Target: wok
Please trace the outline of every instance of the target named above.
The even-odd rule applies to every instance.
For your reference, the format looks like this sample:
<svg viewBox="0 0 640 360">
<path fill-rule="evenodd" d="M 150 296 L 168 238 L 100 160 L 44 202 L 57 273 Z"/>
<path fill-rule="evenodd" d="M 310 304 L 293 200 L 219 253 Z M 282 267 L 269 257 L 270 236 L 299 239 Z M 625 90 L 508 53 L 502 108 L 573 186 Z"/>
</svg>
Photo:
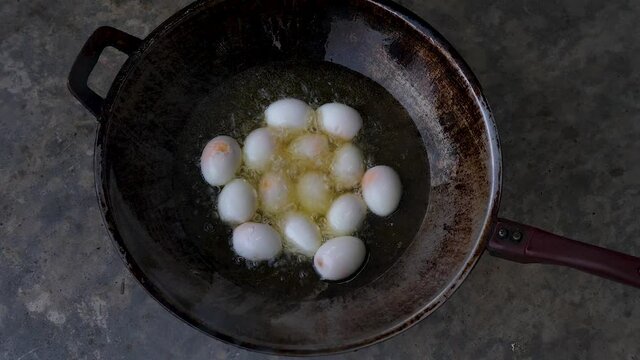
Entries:
<svg viewBox="0 0 640 360">
<path fill-rule="evenodd" d="M 476 78 L 454 49 L 434 29 L 404 8 L 385 0 L 233 1 L 199 1 L 177 13 L 142 40 L 108 26 L 97 29 L 82 48 L 69 75 L 69 89 L 99 121 L 94 152 L 96 187 L 105 223 L 127 267 L 153 297 L 179 318 L 218 339 L 258 351 L 299 355 L 342 352 L 376 343 L 404 330 L 433 312 L 457 289 L 484 251 L 520 262 L 542 262 L 569 266 L 634 286 L 640 286 L 640 259 L 575 241 L 519 223 L 497 218 L 501 186 L 501 156 L 496 126 Z M 403 181 L 404 191 L 398 211 L 386 218 L 366 218 L 366 227 L 360 235 L 368 246 L 369 257 L 361 273 L 351 281 L 339 283 L 321 282 L 309 264 L 248 268 L 234 257 L 229 246 L 230 228 L 215 217 L 214 206 L 218 190 L 207 186 L 200 177 L 197 159 L 206 141 L 221 133 L 241 139 L 261 122 L 260 114 L 269 103 L 283 97 L 297 97 L 315 106 L 332 101 L 347 103 L 364 115 L 364 128 L 358 140 L 375 163 L 394 166 Z M 104 99 L 89 88 L 86 82 L 103 49 L 109 45 L 129 55 Z"/>
</svg>

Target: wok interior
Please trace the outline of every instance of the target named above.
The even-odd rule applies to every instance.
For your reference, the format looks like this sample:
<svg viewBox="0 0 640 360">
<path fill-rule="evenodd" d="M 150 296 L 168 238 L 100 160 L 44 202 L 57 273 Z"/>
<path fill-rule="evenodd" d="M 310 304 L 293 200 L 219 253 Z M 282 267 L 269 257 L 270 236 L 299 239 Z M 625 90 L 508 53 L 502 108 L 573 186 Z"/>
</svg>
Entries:
<svg viewBox="0 0 640 360">
<path fill-rule="evenodd" d="M 204 262 L 210 266 L 210 270 L 247 291 L 291 302 L 337 296 L 369 283 L 377 278 L 402 254 L 419 228 L 426 210 L 429 185 L 428 161 L 421 137 L 404 108 L 380 86 L 368 79 L 343 67 L 325 62 L 284 61 L 255 66 L 234 75 L 199 96 L 185 122 L 184 128 L 176 140 L 173 179 L 173 199 L 177 204 L 177 213 L 186 236 L 182 240 L 194 244 Z M 333 101 L 349 104 L 363 113 L 364 128 L 354 142 L 364 151 L 366 164 L 388 164 L 398 169 L 401 177 L 408 180 L 405 185 L 405 197 L 398 211 L 391 216 L 381 218 L 370 213 L 357 235 L 368 245 L 368 262 L 362 271 L 350 281 L 339 283 L 324 283 L 315 272 L 310 259 L 284 255 L 274 263 L 247 264 L 235 256 L 230 245 L 232 227 L 221 221 L 215 212 L 219 190 L 207 185 L 200 174 L 199 155 L 208 140 L 219 134 L 229 135 L 241 141 L 253 130 L 264 125 L 263 113 L 266 106 L 284 96 L 303 99 L 314 107 Z"/>
<path fill-rule="evenodd" d="M 153 33 L 149 47 L 125 66 L 130 71 L 119 88 L 114 86 L 107 124 L 98 136 L 105 136 L 98 166 L 103 183 L 102 191 L 109 210 L 105 216 L 132 270 L 154 296 L 175 313 L 201 329 L 223 339 L 259 349 L 301 353 L 334 351 L 366 343 L 413 317 L 430 312 L 441 301 L 438 295 L 456 284 L 469 259 L 474 256 L 487 214 L 493 170 L 483 114 L 471 89 L 443 51 L 408 24 L 377 5 L 365 1 L 253 2 L 245 1 L 202 2 L 176 18 L 162 36 Z M 405 187 L 399 210 L 388 218 L 369 216 L 361 236 L 368 246 L 369 259 L 363 271 L 350 282 L 330 284 L 319 281 L 308 263 L 271 267 L 264 265 L 250 270 L 234 257 L 229 245 L 231 229 L 214 216 L 217 191 L 207 186 L 199 176 L 198 157 L 207 140 L 222 133 L 241 139 L 260 124 L 260 112 L 272 101 L 288 96 L 300 98 L 315 106 L 335 100 L 354 106 L 364 117 L 364 128 L 357 141 L 373 163 L 390 165 L 398 171 Z"/>
</svg>

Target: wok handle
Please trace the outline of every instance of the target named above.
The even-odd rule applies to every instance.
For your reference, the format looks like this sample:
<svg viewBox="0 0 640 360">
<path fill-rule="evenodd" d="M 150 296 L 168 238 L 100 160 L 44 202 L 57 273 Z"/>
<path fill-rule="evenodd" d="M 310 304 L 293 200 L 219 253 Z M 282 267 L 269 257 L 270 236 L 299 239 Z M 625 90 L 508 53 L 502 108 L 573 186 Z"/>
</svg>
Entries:
<svg viewBox="0 0 640 360">
<path fill-rule="evenodd" d="M 73 64 L 68 77 L 68 87 L 71 92 L 80 102 L 85 107 L 95 116 L 99 118 L 101 112 L 104 99 L 88 87 L 88 79 L 98 60 L 102 52 L 107 46 L 111 46 L 124 53 L 130 56 L 140 47 L 142 40 L 112 27 L 104 26 L 95 30 L 85 43 Z"/>
<path fill-rule="evenodd" d="M 498 219 L 488 244 L 488 249 L 492 255 L 523 263 L 541 263 L 561 265 L 567 266 L 625 284 L 640 288 L 640 258 L 562 237 L 534 227 L 503 219 Z"/>
</svg>

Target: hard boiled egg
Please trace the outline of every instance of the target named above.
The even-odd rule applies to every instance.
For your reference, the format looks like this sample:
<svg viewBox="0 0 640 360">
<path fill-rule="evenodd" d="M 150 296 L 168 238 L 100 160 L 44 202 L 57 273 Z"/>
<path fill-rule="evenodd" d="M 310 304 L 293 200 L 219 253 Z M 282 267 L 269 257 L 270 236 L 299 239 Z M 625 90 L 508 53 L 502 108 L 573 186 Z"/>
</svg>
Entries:
<svg viewBox="0 0 640 360">
<path fill-rule="evenodd" d="M 267 128 L 259 128 L 250 133 L 245 140 L 243 149 L 244 155 L 244 162 L 249 168 L 257 170 L 263 170 L 271 161 L 275 153 L 277 144 L 275 138 L 271 132 L 271 130 Z"/>
<path fill-rule="evenodd" d="M 220 186 L 225 184 L 231 180 L 240 166 L 242 161 L 242 151 L 236 140 L 228 136 L 217 136 L 207 143 L 202 153 L 200 162 L 202 175 L 207 183 L 214 186 Z"/>
<path fill-rule="evenodd" d="M 337 235 L 347 235 L 353 233 L 359 229 L 366 215 L 366 206 L 360 196 L 352 193 L 342 195 L 335 200 L 333 202 L 327 214 L 327 222 L 332 232 Z"/>
<path fill-rule="evenodd" d="M 399 176 L 393 169 L 387 166 L 377 166 L 367 170 L 362 179 L 362 192 L 364 200 L 370 210 L 377 215 L 382 216 L 386 216 L 395 211 L 398 206 L 401 196 L 402 188 Z"/>
<path fill-rule="evenodd" d="M 277 101 L 268 106 L 265 112 L 265 118 L 268 125 L 273 127 L 299 130 L 307 128 L 311 121 L 314 114 L 313 109 L 307 104 L 301 100 L 290 98 L 286 98 Z"/>
<path fill-rule="evenodd" d="M 325 212 L 329 206 L 331 193 L 328 182 L 325 176 L 318 172 L 307 172 L 300 177 L 297 184 L 297 193 L 300 204 L 305 210 L 313 214 L 321 214 Z"/>
<path fill-rule="evenodd" d="M 282 228 L 284 235 L 284 237 L 290 248 L 295 252 L 311 257 L 315 254 L 316 250 L 320 247 L 322 238 L 318 226 L 309 219 L 303 215 L 298 213 L 291 213 L 285 217 L 282 223 Z"/>
<path fill-rule="evenodd" d="M 350 140 L 357 135 L 363 123 L 361 116 L 356 110 L 346 105 L 338 103 L 330 103 L 320 106 L 316 111 L 317 118 L 320 126 L 323 131 L 335 137 L 345 140 Z"/>
<path fill-rule="evenodd" d="M 364 172 L 364 162 L 362 152 L 354 145 L 350 143 L 342 145 L 336 152 L 331 167 L 331 172 L 338 189 L 346 189 L 355 187 L 360 181 Z"/>
<path fill-rule="evenodd" d="M 289 146 L 289 150 L 293 156 L 293 157 L 307 161 L 318 162 L 329 152 L 329 143 L 327 137 L 321 134 L 308 134 L 296 138 Z"/>
<path fill-rule="evenodd" d="M 234 179 L 226 185 L 220 193 L 218 199 L 218 213 L 223 221 L 233 224 L 243 223 L 251 219 L 254 215 L 257 208 L 257 195 L 255 190 L 248 182 L 243 179 Z"/>
<path fill-rule="evenodd" d="M 236 254 L 248 260 L 257 261 L 269 260 L 275 258 L 280 252 L 282 248 L 282 243 L 280 235 L 270 225 L 248 222 L 238 226 L 234 229 L 232 238 L 233 248 Z"/>
<path fill-rule="evenodd" d="M 280 173 L 270 172 L 263 175 L 260 181 L 259 190 L 260 204 L 263 210 L 269 213 L 275 213 L 283 210 L 291 203 L 290 194 L 290 184 L 286 176 Z"/>
<path fill-rule="evenodd" d="M 342 280 L 354 274 L 362 265 L 365 259 L 366 252 L 366 248 L 364 244 L 360 239 L 350 236 L 344 236 L 327 240 L 317 251 L 314 257 L 314 268 L 323 280 Z"/>
</svg>

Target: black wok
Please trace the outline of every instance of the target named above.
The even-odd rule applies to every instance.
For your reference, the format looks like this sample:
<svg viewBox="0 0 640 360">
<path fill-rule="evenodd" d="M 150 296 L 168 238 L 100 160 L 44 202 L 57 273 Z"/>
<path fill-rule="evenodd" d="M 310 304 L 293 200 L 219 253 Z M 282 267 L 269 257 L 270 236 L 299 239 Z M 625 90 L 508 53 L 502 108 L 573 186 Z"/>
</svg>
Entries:
<svg viewBox="0 0 640 360">
<path fill-rule="evenodd" d="M 395 335 L 434 311 L 456 290 L 487 246 L 499 255 L 522 261 L 554 262 L 576 267 L 638 286 L 639 259 L 579 243 L 497 218 L 501 184 L 501 159 L 494 120 L 473 74 L 449 44 L 422 20 L 391 2 L 380 0 L 242 1 L 198 1 L 175 15 L 142 40 L 107 26 L 98 29 L 85 44 L 68 78 L 71 91 L 99 120 L 95 150 L 96 186 L 105 221 L 124 262 L 149 293 L 174 314 L 203 331 L 222 340 L 259 351 L 293 354 L 312 354 L 338 352 L 365 346 Z M 364 129 L 358 140 L 375 163 L 392 165 L 399 173 L 405 188 L 398 211 L 387 218 L 368 218 L 361 236 L 369 249 L 369 258 L 360 275 L 345 284 L 320 282 L 310 264 L 250 269 L 235 259 L 229 247 L 230 228 L 215 217 L 214 206 L 218 190 L 208 187 L 200 177 L 197 159 L 206 141 L 221 133 L 241 139 L 261 122 L 260 115 L 268 103 L 283 97 L 299 97 L 315 106 L 330 101 L 345 102 L 364 115 Z M 104 47 L 112 46 L 130 55 L 104 99 L 87 87 L 87 79 Z"/>
</svg>

